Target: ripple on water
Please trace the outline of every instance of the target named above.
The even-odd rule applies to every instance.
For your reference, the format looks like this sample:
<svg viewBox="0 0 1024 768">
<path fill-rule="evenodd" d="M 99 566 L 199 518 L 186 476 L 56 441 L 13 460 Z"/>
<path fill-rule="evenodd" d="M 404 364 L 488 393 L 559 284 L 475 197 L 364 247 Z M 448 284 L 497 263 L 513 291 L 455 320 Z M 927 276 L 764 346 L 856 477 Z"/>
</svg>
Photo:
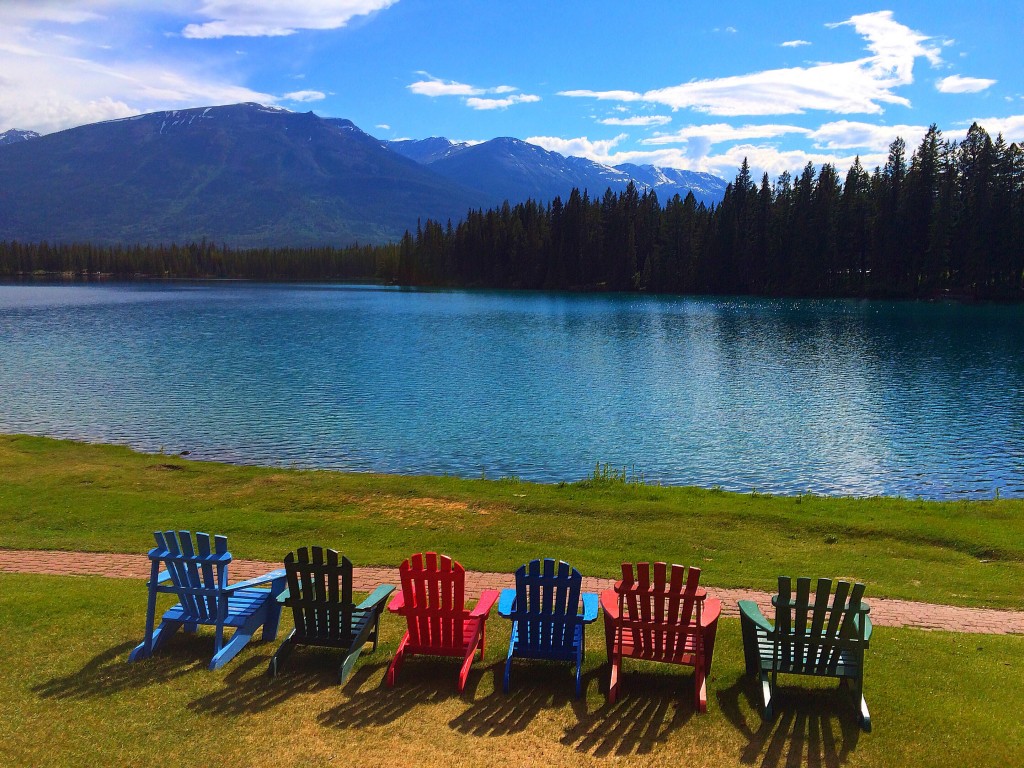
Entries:
<svg viewBox="0 0 1024 768">
<path fill-rule="evenodd" d="M 1018 307 L 594 295 L 395 291 L 338 286 L 132 284 L 120 286 L 0 286 L 0 430 L 123 444 L 223 461 L 364 471 L 502 476 L 551 481 L 586 477 L 598 461 L 637 469 L 648 481 L 768 492 L 961 498 L 1024 495 L 1024 328 Z"/>
</svg>

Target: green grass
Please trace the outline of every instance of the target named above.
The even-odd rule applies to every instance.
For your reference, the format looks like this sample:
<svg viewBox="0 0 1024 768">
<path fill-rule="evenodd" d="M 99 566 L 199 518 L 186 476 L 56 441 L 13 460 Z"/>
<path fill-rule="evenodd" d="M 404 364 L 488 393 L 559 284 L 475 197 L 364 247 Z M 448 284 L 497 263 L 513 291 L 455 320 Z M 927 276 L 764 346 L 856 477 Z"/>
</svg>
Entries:
<svg viewBox="0 0 1024 768">
<path fill-rule="evenodd" d="M 1024 707 L 1024 637 L 984 636 L 877 627 L 867 656 L 865 691 L 875 729 L 868 735 L 856 728 L 853 706 L 832 681 L 785 678 L 776 719 L 763 723 L 756 708 L 757 685 L 743 676 L 738 621 L 721 620 L 705 716 L 693 713 L 691 670 L 628 662 L 621 700 L 611 707 L 604 700 L 608 674 L 600 622 L 589 631 L 585 698 L 575 701 L 569 666 L 519 662 L 514 669 L 510 696 L 499 690 L 509 622 L 491 617 L 486 658 L 473 667 L 465 695 L 455 693 L 457 661 L 413 658 L 404 664 L 396 689 L 383 687 L 384 672 L 403 627 L 397 618 L 385 615 L 378 652 L 366 651 L 345 687 L 336 686 L 337 654 L 299 648 L 276 680 L 263 674 L 276 643 L 253 642 L 221 672 L 206 671 L 212 648 L 211 629 L 176 637 L 152 659 L 127 665 L 127 653 L 142 637 L 146 588 L 137 580 L 0 574 L 0 635 L 3 639 L 5 673 L 0 678 L 4 725 L 0 732 L 0 765 L 145 766 L 165 764 L 270 766 L 343 765 L 596 765 L 614 761 L 630 765 L 893 766 L 1014 766 L 1024 763 L 1024 734 L 1019 719 Z M 286 613 L 281 636 L 292 626 Z"/>
<path fill-rule="evenodd" d="M 718 490 L 656 487 L 629 480 L 634 475 L 600 470 L 584 482 L 549 485 L 522 482 L 515 478 L 480 480 L 289 470 L 186 461 L 178 457 L 137 453 L 125 448 L 21 436 L 0 436 L 0 547 L 144 553 L 152 544 L 152 530 L 174 528 L 225 533 L 235 557 L 278 560 L 289 550 L 307 544 L 331 545 L 360 565 L 396 565 L 413 551 L 445 551 L 471 569 L 509 572 L 535 556 L 553 556 L 569 561 L 586 575 L 615 576 L 622 561 L 661 560 L 701 566 L 708 586 L 773 589 L 778 574 L 856 578 L 868 584 L 868 595 L 964 605 L 1024 609 L 1024 500 L 933 502 L 894 498 L 861 499 L 726 493 Z"/>
</svg>

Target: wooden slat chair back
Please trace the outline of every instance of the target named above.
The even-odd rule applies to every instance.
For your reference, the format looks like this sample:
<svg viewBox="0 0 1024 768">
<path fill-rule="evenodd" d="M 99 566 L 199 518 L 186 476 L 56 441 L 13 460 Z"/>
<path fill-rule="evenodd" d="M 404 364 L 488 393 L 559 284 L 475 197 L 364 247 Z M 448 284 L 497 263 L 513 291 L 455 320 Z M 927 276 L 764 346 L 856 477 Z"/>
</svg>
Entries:
<svg viewBox="0 0 1024 768">
<path fill-rule="evenodd" d="M 637 563 L 635 579 L 632 564 L 622 564 L 622 579 L 615 587 L 620 603 L 619 643 L 629 642 L 633 649 L 631 656 L 653 660 L 680 663 L 685 655 L 699 652 L 702 640 L 699 628 L 706 591 L 698 586 L 701 572 L 699 568 L 674 565 L 669 568 L 661 562 L 655 563 L 652 575 L 649 563 Z"/>
<path fill-rule="evenodd" d="M 462 652 L 464 627 L 467 617 L 465 609 L 465 571 L 462 565 L 453 561 L 450 557 L 431 553 L 417 554 L 402 563 L 399 570 L 411 648 L 439 650 L 450 649 Z"/>
<path fill-rule="evenodd" d="M 755 603 L 740 600 L 741 622 L 747 671 L 761 678 L 765 717 L 772 717 L 778 673 L 838 678 L 851 682 L 859 719 L 866 730 L 870 730 L 870 716 L 863 695 L 864 650 L 868 647 L 872 627 L 868 615 L 870 608 L 863 600 L 865 584 L 839 580 L 835 582 L 826 578 L 818 579 L 812 594 L 810 578 L 797 578 L 795 593 L 790 577 L 779 577 L 778 593 L 772 600 L 776 615 L 774 628 L 764 617 Z"/>
<path fill-rule="evenodd" d="M 576 696 L 581 695 L 581 671 L 585 648 L 585 625 L 596 620 L 598 612 L 598 599 L 596 594 L 581 594 L 582 576 L 579 571 L 563 561 L 547 558 L 542 560 L 536 559 L 518 568 L 515 574 L 515 588 L 501 592 L 499 613 L 513 622 L 503 684 L 506 693 L 509 689 L 511 663 L 514 657 L 576 662 Z M 584 609 L 580 613 L 581 601 Z"/>
<path fill-rule="evenodd" d="M 401 588 L 387 608 L 405 617 L 407 628 L 388 670 L 387 683 L 394 686 L 398 670 L 405 656 L 415 654 L 463 657 L 464 661 L 459 677 L 459 690 L 463 691 L 475 651 L 479 650 L 482 660 L 485 641 L 485 621 L 499 594 L 494 590 L 485 590 L 472 611 L 465 608 L 465 569 L 446 555 L 429 552 L 414 555 L 403 562 L 399 569 Z"/>
<path fill-rule="evenodd" d="M 289 553 L 284 561 L 289 593 L 286 603 L 292 610 L 296 640 L 305 644 L 334 646 L 351 641 L 353 613 L 355 609 L 352 586 L 352 562 L 331 548 L 325 551 L 320 547 L 312 547 L 312 552 L 304 546 L 295 553 Z"/>
<path fill-rule="evenodd" d="M 534 560 L 518 569 L 515 574 L 516 601 L 509 616 L 515 623 L 521 655 L 542 654 L 541 658 L 556 658 L 560 652 L 570 659 L 575 653 L 577 628 L 581 623 L 579 608 L 582 580 L 580 572 L 563 561 L 557 562 L 549 558 L 542 560 Z"/>
<path fill-rule="evenodd" d="M 152 568 L 158 570 L 158 565 L 162 564 L 171 582 L 169 586 L 158 585 L 155 591 L 176 594 L 181 604 L 183 619 L 200 624 L 209 624 L 217 621 L 219 601 L 228 599 L 224 591 L 228 582 L 228 566 L 233 558 L 227 549 L 227 538 L 221 535 L 214 536 L 214 546 L 211 552 L 210 537 L 207 533 L 195 533 L 195 547 L 188 531 L 154 532 L 157 546 L 149 552 Z"/>
<path fill-rule="evenodd" d="M 376 650 L 379 632 L 379 620 L 387 598 L 395 589 L 389 585 L 381 585 L 357 607 L 353 598 L 353 566 L 350 560 L 334 550 L 316 546 L 302 548 L 284 558 L 287 588 L 278 600 L 292 609 L 294 628 L 271 659 L 268 672 L 274 676 L 295 645 L 307 645 L 345 649 L 346 653 L 339 671 L 339 682 L 344 682 L 367 642 L 371 642 Z"/>
<path fill-rule="evenodd" d="M 709 600 L 705 590 L 699 586 L 700 568 L 658 562 L 653 564 L 643 562 L 638 564 L 622 563 L 622 580 L 601 596 L 606 616 L 606 640 L 609 658 L 612 662 L 612 677 L 609 689 L 609 701 L 614 701 L 618 696 L 621 659 L 628 658 L 693 666 L 695 671 L 695 704 L 698 711 L 706 712 L 706 678 L 710 671 L 720 608 L 719 600 Z"/>
<path fill-rule="evenodd" d="M 262 626 L 264 639 L 276 638 L 280 607 L 274 598 L 284 589 L 284 571 L 276 571 L 233 585 L 228 585 L 228 567 L 232 559 L 225 536 L 214 536 L 212 548 L 208 533 L 195 533 L 195 542 L 189 531 L 156 531 L 154 535 L 156 546 L 147 553 L 151 563 L 145 639 L 130 653 L 129 662 L 147 658 L 180 628 L 193 633 L 199 625 L 215 626 L 214 656 L 209 668 L 217 669 L 228 661 L 248 642 L 255 630 Z M 174 594 L 179 602 L 164 613 L 159 628 L 155 628 L 156 599 L 159 593 Z M 224 628 L 235 629 L 229 643 L 224 643 Z"/>
</svg>

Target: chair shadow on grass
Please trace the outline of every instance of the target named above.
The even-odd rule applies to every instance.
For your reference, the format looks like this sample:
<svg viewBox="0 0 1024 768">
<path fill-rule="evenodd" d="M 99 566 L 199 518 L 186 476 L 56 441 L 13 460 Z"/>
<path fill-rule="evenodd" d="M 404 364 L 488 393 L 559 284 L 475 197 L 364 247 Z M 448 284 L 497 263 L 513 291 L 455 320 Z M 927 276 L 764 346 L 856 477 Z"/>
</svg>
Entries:
<svg viewBox="0 0 1024 768">
<path fill-rule="evenodd" d="M 168 684 L 207 666 L 212 651 L 212 638 L 209 645 L 210 654 L 197 654 L 194 641 L 190 638 L 185 642 L 171 642 L 158 654 L 149 659 L 134 663 L 128 663 L 127 659 L 130 652 L 135 646 L 136 642 L 125 642 L 107 649 L 92 657 L 81 669 L 49 680 L 33 687 L 33 692 L 42 698 L 85 699 L 114 695 L 127 690 L 145 688 L 149 686 Z"/>
<path fill-rule="evenodd" d="M 571 746 L 578 752 L 597 757 L 639 755 L 649 754 L 659 745 L 665 743 L 673 732 L 684 726 L 695 714 L 692 676 L 644 672 L 643 676 L 627 672 L 622 681 L 620 699 L 613 705 L 604 700 L 595 710 L 588 710 L 585 700 L 573 700 L 578 723 L 568 728 L 561 739 L 562 745 Z M 599 691 L 606 695 L 608 686 L 608 666 L 604 665 L 590 674 L 599 676 Z"/>
<path fill-rule="evenodd" d="M 472 669 L 465 692 L 460 695 L 456 689 L 455 682 L 458 665 L 452 661 L 414 657 L 405 661 L 394 687 L 388 687 L 384 679 L 389 659 L 361 666 L 352 677 L 364 673 L 360 679 L 346 684 L 345 689 L 351 694 L 336 706 L 321 713 L 318 718 L 320 725 L 340 729 L 363 728 L 388 724 L 417 708 L 454 699 L 471 699 L 480 680 L 480 669 Z M 377 685 L 363 689 L 366 682 L 377 678 Z"/>
<path fill-rule="evenodd" d="M 265 711 L 289 701 L 295 696 L 318 693 L 331 689 L 338 689 L 338 669 L 341 659 L 339 654 L 319 649 L 303 649 L 302 653 L 294 653 L 276 676 L 271 677 L 267 672 L 268 659 L 264 655 L 254 656 L 230 664 L 218 690 L 198 698 L 188 704 L 188 708 L 195 712 L 229 716 Z M 346 682 L 344 687 L 360 685 L 374 671 L 363 666 L 356 670 Z"/>
<path fill-rule="evenodd" d="M 575 701 L 574 694 L 575 684 L 574 671 L 563 664 L 546 664 L 542 662 L 531 662 L 514 669 L 509 693 L 505 694 L 502 689 L 504 673 L 504 663 L 491 665 L 490 673 L 493 677 L 492 693 L 479 701 L 474 701 L 470 707 L 449 722 L 451 728 L 463 734 L 483 737 L 508 735 L 524 731 L 534 719 L 545 710 L 560 708 Z M 583 685 L 587 684 L 588 678 L 584 676 Z"/>
<path fill-rule="evenodd" d="M 771 768 L 806 765 L 810 768 L 838 768 L 847 762 L 856 747 L 862 732 L 857 717 L 846 691 L 821 687 L 779 686 L 776 692 L 775 714 L 771 720 L 762 719 L 760 712 L 761 691 L 760 682 L 744 674 L 733 685 L 715 692 L 718 704 L 724 715 L 748 741 L 740 755 L 741 763 Z M 741 707 L 741 701 L 746 701 L 747 707 Z"/>
</svg>

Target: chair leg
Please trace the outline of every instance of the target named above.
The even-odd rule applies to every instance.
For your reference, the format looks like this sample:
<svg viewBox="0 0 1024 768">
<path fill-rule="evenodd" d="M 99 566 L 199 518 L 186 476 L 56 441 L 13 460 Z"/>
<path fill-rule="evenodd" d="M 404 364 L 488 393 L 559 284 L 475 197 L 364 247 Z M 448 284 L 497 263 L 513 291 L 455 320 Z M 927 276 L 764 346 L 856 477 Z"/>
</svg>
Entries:
<svg viewBox="0 0 1024 768">
<path fill-rule="evenodd" d="M 357 637 L 352 645 L 348 650 L 343 661 L 339 669 L 339 685 L 343 685 L 350 674 L 362 652 L 365 647 L 366 641 L 365 637 Z"/>
<path fill-rule="evenodd" d="M 760 669 L 760 658 L 757 637 L 757 632 L 756 625 L 741 613 L 741 633 L 743 643 L 746 673 L 751 676 L 758 676 Z"/>
<path fill-rule="evenodd" d="M 581 672 L 584 655 L 583 641 L 582 638 L 580 644 L 577 649 L 576 672 L 575 677 L 575 694 L 576 698 L 580 698 L 582 692 L 581 677 Z"/>
<path fill-rule="evenodd" d="M 510 690 L 510 676 L 512 661 L 512 653 L 510 649 L 506 662 L 503 680 L 503 693 L 508 694 Z"/>
<path fill-rule="evenodd" d="M 251 639 L 255 628 L 248 626 L 236 629 L 227 643 L 223 644 L 221 648 L 216 652 L 211 661 L 209 667 L 209 671 L 214 671 L 222 667 L 239 653 Z"/>
<path fill-rule="evenodd" d="M 604 621 L 605 631 L 606 650 L 608 662 L 612 662 L 613 657 L 615 629 L 614 622 L 610 621 L 606 612 Z"/>
<path fill-rule="evenodd" d="M 381 613 L 379 610 L 376 615 L 372 637 L 370 638 L 372 641 L 372 651 L 376 652 L 379 636 L 379 628 Z"/>
<path fill-rule="evenodd" d="M 276 676 L 284 662 L 290 654 L 294 647 L 293 638 L 295 634 L 294 628 L 277 649 L 272 657 L 268 666 L 268 674 L 272 676 Z"/>
<path fill-rule="evenodd" d="M 773 709 L 774 705 L 773 696 L 773 690 L 774 686 L 767 672 L 760 670 L 760 679 L 762 687 L 763 711 L 764 718 L 770 720 L 773 715 Z"/>
<path fill-rule="evenodd" d="M 275 600 L 268 599 L 266 619 L 263 624 L 262 641 L 272 641 L 276 639 L 278 631 L 282 606 Z"/>
<path fill-rule="evenodd" d="M 858 720 L 864 731 L 871 732 L 870 714 L 863 693 L 863 679 L 850 680 L 850 688 L 852 692 L 854 705 L 858 710 Z"/>
<path fill-rule="evenodd" d="M 394 687 L 398 671 L 404 658 L 409 641 L 408 630 L 403 637 L 389 665 L 386 675 L 386 683 L 388 687 Z"/>
<path fill-rule="evenodd" d="M 701 660 L 697 658 L 694 670 L 695 708 L 698 713 L 706 713 L 707 709 L 707 701 L 706 678 Z"/>
<path fill-rule="evenodd" d="M 614 704 L 619 694 L 621 657 L 615 656 L 611 662 L 611 671 L 607 699 L 610 704 Z"/>
<path fill-rule="evenodd" d="M 475 656 L 477 646 L 473 645 L 468 650 L 465 656 L 459 673 L 458 684 L 458 688 L 459 694 L 463 692 L 467 681 L 469 672 Z"/>
<path fill-rule="evenodd" d="M 132 651 L 129 657 L 129 663 L 143 659 L 148 658 L 162 646 L 182 626 L 181 622 L 165 620 L 161 622 L 160 626 L 156 629 L 151 631 L 145 640 Z"/>
</svg>

